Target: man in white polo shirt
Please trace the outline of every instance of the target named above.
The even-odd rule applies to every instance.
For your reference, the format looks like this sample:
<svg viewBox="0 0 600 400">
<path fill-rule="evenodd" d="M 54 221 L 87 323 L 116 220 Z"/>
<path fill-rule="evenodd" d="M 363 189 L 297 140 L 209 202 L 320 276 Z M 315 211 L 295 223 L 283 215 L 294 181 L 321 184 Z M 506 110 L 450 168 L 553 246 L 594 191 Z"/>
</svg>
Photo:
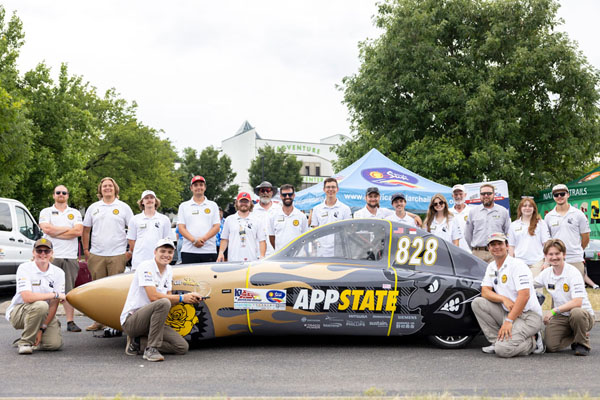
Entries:
<svg viewBox="0 0 600 400">
<path fill-rule="evenodd" d="M 95 280 L 124 272 L 125 266 L 132 254 L 126 253 L 127 243 L 126 228 L 133 215 L 131 207 L 118 199 L 120 189 L 116 182 L 111 177 L 105 177 L 100 181 L 97 191 L 97 195 L 100 200 L 92 204 L 86 211 L 83 223 L 83 231 L 82 242 L 89 269 L 93 280 Z M 103 324 L 95 322 L 85 329 L 91 331 L 103 329 Z"/>
<path fill-rule="evenodd" d="M 394 213 L 392 210 L 385 208 L 380 207 L 380 193 L 378 187 L 369 187 L 366 191 L 365 199 L 366 203 L 365 207 L 355 212 L 353 217 L 354 219 L 371 218 L 380 219 L 384 219 L 388 216 Z"/>
<path fill-rule="evenodd" d="M 156 211 L 160 206 L 160 201 L 152 190 L 147 190 L 142 193 L 140 200 L 137 203 L 142 212 L 134 216 L 130 221 L 127 236 L 129 244 L 129 248 L 128 252 L 132 254 L 132 258 L 131 263 L 132 267 L 132 271 L 135 271 L 138 265 L 143 261 L 154 258 L 154 249 L 155 245 L 159 239 L 168 238 L 171 230 L 171 224 L 169 218 Z"/>
<path fill-rule="evenodd" d="M 465 202 L 467 194 L 465 186 L 461 184 L 457 184 L 452 187 L 452 195 L 454 202 L 454 206 L 448 210 L 454 215 L 455 223 L 457 223 L 461 232 L 465 232 L 466 225 L 471 207 Z M 459 247 L 467 252 L 471 253 L 471 249 L 466 240 L 463 233 L 463 237 L 459 239 Z"/>
<path fill-rule="evenodd" d="M 54 246 L 53 250 L 54 258 L 52 263 L 63 270 L 65 273 L 65 294 L 73 289 L 79 271 L 78 256 L 78 238 L 82 235 L 83 227 L 81 214 L 78 210 L 68 206 L 69 192 L 67 188 L 63 185 L 58 185 L 54 190 L 53 197 L 55 201 L 53 206 L 43 209 L 40 214 L 39 219 L 40 227 L 44 233 L 44 237 L 51 240 Z M 67 331 L 74 332 L 79 332 L 82 330 L 74 323 L 74 308 L 66 300 L 62 303 L 65 310 L 67 325 Z"/>
<path fill-rule="evenodd" d="M 190 188 L 193 194 L 193 198 L 180 204 L 178 214 L 178 226 L 180 234 L 183 236 L 183 245 L 181 255 L 183 264 L 194 263 L 216 262 L 217 257 L 216 240 L 215 235 L 219 232 L 220 226 L 220 219 L 218 205 L 214 202 L 209 200 L 205 197 L 206 185 L 206 181 L 204 177 L 197 175 L 192 178 Z"/>
<path fill-rule="evenodd" d="M 252 214 L 260 220 L 266 222 L 262 224 L 265 231 L 265 235 L 267 238 L 269 234 L 268 229 L 269 225 L 268 221 L 273 213 L 278 211 L 281 209 L 281 205 L 272 201 L 272 197 L 277 194 L 277 190 L 269 181 L 262 181 L 254 190 L 255 194 L 259 196 L 259 201 L 253 209 Z M 267 245 L 266 256 L 270 255 L 274 252 L 274 248 L 271 244 L 269 240 L 267 240 Z"/>
<path fill-rule="evenodd" d="M 237 212 L 227 217 L 224 222 L 218 258 L 217 261 L 221 262 L 225 261 L 224 256 L 225 250 L 229 249 L 228 252 L 228 261 L 254 261 L 260 258 L 264 258 L 266 251 L 266 238 L 265 231 L 263 226 L 264 222 L 259 219 L 255 214 L 251 213 L 253 205 L 250 194 L 246 192 L 242 192 L 237 195 L 235 206 Z"/>
<path fill-rule="evenodd" d="M 274 212 L 269 219 L 269 240 L 276 251 L 280 249 L 297 237 L 308 230 L 308 224 L 306 216 L 299 210 L 292 205 L 295 197 L 294 185 L 286 184 L 280 187 L 279 192 L 283 204 L 282 208 Z"/>
<path fill-rule="evenodd" d="M 391 203 L 395 210 L 395 212 L 385 217 L 385 219 L 394 222 L 402 223 L 411 226 L 417 227 L 421 227 L 422 223 L 421 218 L 417 215 L 410 213 L 405 210 L 406 204 L 407 204 L 405 196 L 403 193 L 394 193 L 391 198 Z"/>
<path fill-rule="evenodd" d="M 583 276 L 585 276 L 584 261 L 584 249 L 589 244 L 590 236 L 590 228 L 587 218 L 583 212 L 569 204 L 569 191 L 567 186 L 563 184 L 559 184 L 553 187 L 552 192 L 556 204 L 555 208 L 548 213 L 544 219 L 550 231 L 551 238 L 559 239 L 566 245 L 566 262 L 576 267 Z"/>
</svg>

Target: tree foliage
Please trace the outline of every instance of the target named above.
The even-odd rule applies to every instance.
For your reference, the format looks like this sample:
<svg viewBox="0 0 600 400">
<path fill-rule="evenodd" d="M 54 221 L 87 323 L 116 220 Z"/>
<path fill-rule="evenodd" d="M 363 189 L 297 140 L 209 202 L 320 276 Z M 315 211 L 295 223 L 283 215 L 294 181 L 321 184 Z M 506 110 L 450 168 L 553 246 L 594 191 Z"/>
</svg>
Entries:
<svg viewBox="0 0 600 400">
<path fill-rule="evenodd" d="M 560 22 L 556 15 L 558 4 L 553 0 L 389 0 L 381 3 L 374 23 L 384 31 L 381 37 L 360 43 L 361 66 L 358 74 L 343 79 L 344 101 L 349 108 L 355 134 L 354 139 L 338 147 L 338 170 L 349 165 L 373 147 L 415 172 L 444 184 L 501 179 L 507 180 L 513 198 L 531 194 L 554 183 L 567 180 L 587 169 L 600 150 L 598 92 L 599 75 L 565 34 L 554 30 Z"/>
<path fill-rule="evenodd" d="M 263 180 L 270 182 L 273 186 L 278 187 L 284 184 L 292 184 L 297 190 L 302 182 L 302 178 L 300 174 L 300 170 L 302 166 L 302 161 L 297 160 L 294 155 L 286 153 L 283 147 L 276 149 L 270 146 L 266 146 L 258 149 L 258 156 L 252 161 L 248 170 L 249 174 L 250 185 L 254 187 L 258 186 Z M 263 177 L 263 166 L 264 168 L 264 180 Z"/>
</svg>

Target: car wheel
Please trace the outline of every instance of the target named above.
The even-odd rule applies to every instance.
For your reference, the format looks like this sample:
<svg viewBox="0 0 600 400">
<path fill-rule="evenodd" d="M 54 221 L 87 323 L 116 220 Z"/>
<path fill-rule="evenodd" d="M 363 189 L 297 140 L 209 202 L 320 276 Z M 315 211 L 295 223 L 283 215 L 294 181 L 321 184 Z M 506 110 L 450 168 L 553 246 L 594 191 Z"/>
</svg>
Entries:
<svg viewBox="0 0 600 400">
<path fill-rule="evenodd" d="M 436 346 L 440 348 L 447 349 L 457 349 L 465 347 L 474 337 L 473 335 L 465 336 L 428 336 L 429 341 Z"/>
</svg>

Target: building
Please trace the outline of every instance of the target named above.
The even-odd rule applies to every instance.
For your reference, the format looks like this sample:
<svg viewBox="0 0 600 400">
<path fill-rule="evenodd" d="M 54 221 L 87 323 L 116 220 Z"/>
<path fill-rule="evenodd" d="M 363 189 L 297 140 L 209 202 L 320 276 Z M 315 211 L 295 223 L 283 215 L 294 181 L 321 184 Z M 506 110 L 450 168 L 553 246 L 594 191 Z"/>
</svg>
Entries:
<svg viewBox="0 0 600 400">
<path fill-rule="evenodd" d="M 341 143 L 348 138 L 343 135 L 334 135 L 324 138 L 318 143 L 268 139 L 263 139 L 249 122 L 245 121 L 235 135 L 222 141 L 221 151 L 231 159 L 231 166 L 236 175 L 233 183 L 240 185 L 240 190 L 252 190 L 249 181 L 248 169 L 251 163 L 258 155 L 258 149 L 268 146 L 276 148 L 284 147 L 286 153 L 293 154 L 303 163 L 300 173 L 303 179 L 303 184 L 300 190 L 321 182 L 328 177 L 333 175 L 332 161 L 336 160 L 336 155 L 332 150 L 333 146 Z"/>
</svg>

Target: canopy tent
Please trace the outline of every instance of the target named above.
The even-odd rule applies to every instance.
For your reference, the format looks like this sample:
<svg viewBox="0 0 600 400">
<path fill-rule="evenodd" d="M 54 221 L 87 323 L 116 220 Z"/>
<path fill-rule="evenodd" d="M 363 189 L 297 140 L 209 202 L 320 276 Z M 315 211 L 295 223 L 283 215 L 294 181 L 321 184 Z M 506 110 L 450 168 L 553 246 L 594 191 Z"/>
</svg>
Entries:
<svg viewBox="0 0 600 400">
<path fill-rule="evenodd" d="M 411 212 L 422 213 L 426 212 L 432 196 L 437 193 L 443 194 L 452 206 L 451 188 L 431 181 L 420 176 L 392 161 L 375 149 L 371 149 L 367 154 L 345 169 L 333 176 L 338 182 L 339 187 L 338 198 L 341 202 L 347 205 L 354 211 L 365 206 L 365 190 L 369 187 L 378 187 L 381 195 L 380 206 L 392 209 L 390 201 L 393 194 L 399 192 L 404 193 L 407 201 L 406 209 Z M 309 210 L 325 200 L 325 195 L 322 184 L 318 184 L 296 193 L 294 204 L 299 210 Z"/>
<path fill-rule="evenodd" d="M 600 239 L 600 165 L 599 167 L 575 180 L 571 181 L 566 184 L 569 189 L 569 203 L 573 206 L 583 211 L 588 218 L 591 230 L 590 237 L 596 239 Z M 535 199 L 540 214 L 544 216 L 556 206 L 551 191 L 551 187 L 538 193 Z"/>
</svg>

